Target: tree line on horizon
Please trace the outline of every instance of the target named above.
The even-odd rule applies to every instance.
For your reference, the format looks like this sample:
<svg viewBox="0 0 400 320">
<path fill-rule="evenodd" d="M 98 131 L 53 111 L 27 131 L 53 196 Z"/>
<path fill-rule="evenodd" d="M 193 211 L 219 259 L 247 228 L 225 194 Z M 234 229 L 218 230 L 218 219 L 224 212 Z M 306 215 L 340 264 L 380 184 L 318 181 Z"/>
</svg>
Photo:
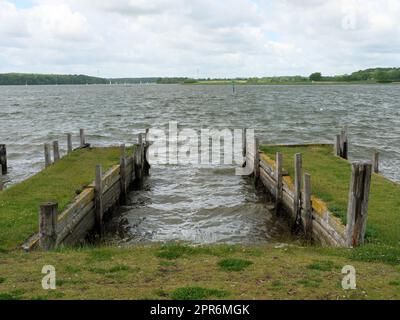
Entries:
<svg viewBox="0 0 400 320">
<path fill-rule="evenodd" d="M 83 75 L 38 74 L 8 73 L 0 74 L 0 85 L 39 85 L 92 84 L 134 84 L 145 83 L 168 84 L 191 84 L 212 82 L 219 83 L 217 82 L 227 83 L 235 81 L 245 84 L 303 83 L 312 82 L 354 82 L 385 83 L 400 82 L 400 68 L 371 68 L 369 69 L 357 71 L 350 74 L 330 76 L 324 76 L 319 72 L 312 73 L 309 77 L 301 76 L 284 76 L 262 77 L 240 78 L 230 79 L 232 78 L 211 78 L 195 79 L 187 77 L 162 77 L 132 78 L 102 78 Z"/>
</svg>

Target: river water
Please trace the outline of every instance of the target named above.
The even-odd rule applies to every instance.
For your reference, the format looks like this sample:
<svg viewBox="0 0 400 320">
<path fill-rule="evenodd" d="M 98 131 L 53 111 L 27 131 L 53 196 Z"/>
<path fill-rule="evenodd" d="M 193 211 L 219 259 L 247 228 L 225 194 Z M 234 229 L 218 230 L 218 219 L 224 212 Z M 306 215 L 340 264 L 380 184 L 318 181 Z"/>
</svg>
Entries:
<svg viewBox="0 0 400 320">
<path fill-rule="evenodd" d="M 7 177 L 11 185 L 43 169 L 43 143 L 59 139 L 62 154 L 66 148 L 65 133 L 74 133 L 74 144 L 78 143 L 79 128 L 85 128 L 88 142 L 95 146 L 136 142 L 136 134 L 148 127 L 165 127 L 171 121 L 176 121 L 180 127 L 197 129 L 204 128 L 254 128 L 261 141 L 269 143 L 291 143 L 332 142 L 334 136 L 343 128 L 348 128 L 350 143 L 350 158 L 355 159 L 370 159 L 374 149 L 381 152 L 381 173 L 394 180 L 400 180 L 400 115 L 400 85 L 298 86 L 236 86 L 235 93 L 230 86 L 135 85 L 130 86 L 38 86 L 0 87 L 0 143 L 7 144 L 10 172 Z M 286 225 L 267 211 L 263 202 L 246 179 L 234 175 L 233 167 L 214 167 L 159 165 L 153 167 L 144 191 L 130 194 L 131 203 L 122 210 L 117 222 L 124 226 L 123 241 L 133 242 L 142 241 L 186 240 L 197 243 L 224 242 L 237 243 L 252 243 L 278 240 L 287 233 Z"/>
</svg>

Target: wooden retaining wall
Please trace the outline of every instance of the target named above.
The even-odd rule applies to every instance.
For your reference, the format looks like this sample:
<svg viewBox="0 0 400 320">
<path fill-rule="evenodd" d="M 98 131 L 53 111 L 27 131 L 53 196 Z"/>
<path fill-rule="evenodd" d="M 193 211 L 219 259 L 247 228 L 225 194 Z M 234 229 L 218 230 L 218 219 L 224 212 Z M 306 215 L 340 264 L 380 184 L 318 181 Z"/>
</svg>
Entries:
<svg viewBox="0 0 400 320">
<path fill-rule="evenodd" d="M 62 245 L 74 245 L 84 242 L 90 232 L 94 230 L 101 236 L 103 228 L 103 216 L 125 202 L 129 188 L 133 186 L 141 187 L 143 178 L 148 172 L 150 166 L 146 158 L 147 149 L 149 144 L 142 137 L 139 139 L 140 143 L 135 145 L 134 155 L 126 157 L 125 145 L 121 146 L 121 156 L 119 165 L 115 165 L 103 174 L 102 169 L 100 165 L 93 169 L 97 176 L 95 181 L 83 190 L 63 212 L 57 213 L 57 203 L 45 203 L 40 206 L 39 227 L 39 233 L 30 238 L 23 246 L 23 249 L 28 250 L 35 248 L 39 248 L 46 250 L 56 248 Z M 81 147 L 85 146 L 85 141 L 81 139 Z"/>
<path fill-rule="evenodd" d="M 274 207 L 276 215 L 283 211 L 288 213 L 294 225 L 302 227 L 307 238 L 327 246 L 344 247 L 354 247 L 363 243 L 365 234 L 372 165 L 368 162 L 361 163 L 357 162 L 352 163 L 352 174 L 349 189 L 349 198 L 347 218 L 348 224 L 345 226 L 340 219 L 334 216 L 323 201 L 311 194 L 311 176 L 306 173 L 302 176 L 302 165 L 301 154 L 296 154 L 294 159 L 295 181 L 284 171 L 282 155 L 278 152 L 276 156 L 276 161 L 260 151 L 258 139 L 245 142 L 244 153 L 246 157 L 246 164 L 252 164 L 254 178 L 262 184 L 275 201 Z M 347 157 L 348 143 L 347 134 L 343 133 L 335 138 L 335 155 L 342 158 Z M 378 157 L 375 153 L 374 169 L 378 171 Z M 297 145 L 282 145 L 285 147 Z"/>
<path fill-rule="evenodd" d="M 307 236 L 312 239 L 328 246 L 346 246 L 346 238 L 345 234 L 346 228 L 338 218 L 333 216 L 323 201 L 311 195 L 310 197 L 311 205 L 304 197 L 307 193 L 303 192 L 303 199 L 297 190 L 291 178 L 277 172 L 282 169 L 277 168 L 277 163 L 265 154 L 261 153 L 259 162 L 260 170 L 260 180 L 267 190 L 275 199 L 276 203 L 276 207 L 282 206 L 285 211 L 289 213 L 292 221 L 300 221 Z"/>
</svg>

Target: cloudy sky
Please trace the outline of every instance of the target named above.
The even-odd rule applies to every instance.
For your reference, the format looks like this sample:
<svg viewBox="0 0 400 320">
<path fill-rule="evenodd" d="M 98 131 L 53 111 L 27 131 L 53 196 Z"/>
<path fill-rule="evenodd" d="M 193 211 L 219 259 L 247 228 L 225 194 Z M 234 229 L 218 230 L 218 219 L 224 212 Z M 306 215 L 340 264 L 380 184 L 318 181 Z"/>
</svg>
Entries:
<svg viewBox="0 0 400 320">
<path fill-rule="evenodd" d="M 173 76 L 208 77 L 263 76 L 305 74 L 320 70 L 325 75 L 351 72 L 363 68 L 379 66 L 400 66 L 400 0 L 394 0 L 95 0 L 0 0 L 0 72 L 77 73 L 106 77 Z"/>
</svg>

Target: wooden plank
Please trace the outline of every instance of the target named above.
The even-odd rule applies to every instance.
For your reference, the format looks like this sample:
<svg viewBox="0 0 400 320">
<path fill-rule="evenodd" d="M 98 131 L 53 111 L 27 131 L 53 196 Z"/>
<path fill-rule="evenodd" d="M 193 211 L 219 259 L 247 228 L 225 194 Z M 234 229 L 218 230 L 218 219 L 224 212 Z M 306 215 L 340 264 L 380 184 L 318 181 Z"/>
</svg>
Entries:
<svg viewBox="0 0 400 320">
<path fill-rule="evenodd" d="M 44 150 L 45 164 L 45 168 L 49 167 L 51 164 L 51 158 L 50 149 L 50 145 L 46 143 L 45 145 L 44 143 Z"/>
<path fill-rule="evenodd" d="M 312 239 L 312 235 L 313 231 L 312 227 L 313 225 L 312 221 L 313 219 L 312 211 L 311 194 L 311 177 L 308 173 L 304 174 L 304 185 L 303 198 L 304 196 L 303 202 L 303 206 L 305 221 L 305 232 L 306 236 L 308 239 Z"/>
<path fill-rule="evenodd" d="M 0 191 L 2 191 L 4 187 L 3 174 L 1 168 L 0 169 Z"/>
<path fill-rule="evenodd" d="M 132 179 L 131 179 L 133 172 L 132 174 L 133 166 L 133 162 L 131 157 L 130 156 L 127 160 L 126 173 L 126 181 L 128 190 L 132 182 Z"/>
<path fill-rule="evenodd" d="M 103 196 L 103 208 L 104 212 L 108 211 L 108 210 L 119 202 L 121 190 L 120 187 L 120 183 L 118 182 L 116 183 L 108 189 L 108 190 Z"/>
<path fill-rule="evenodd" d="M 283 204 L 286 208 L 289 213 L 293 219 L 295 218 L 294 211 L 293 203 L 294 203 L 292 194 L 289 193 L 285 190 L 283 190 L 282 193 L 281 204 Z"/>
<path fill-rule="evenodd" d="M 379 172 L 379 152 L 374 152 L 373 157 L 373 162 L 372 160 L 373 166 L 373 172 L 378 174 Z"/>
<path fill-rule="evenodd" d="M 243 157 L 247 158 L 246 157 L 247 153 L 247 136 L 246 138 L 247 133 L 247 129 L 245 128 L 243 128 L 242 133 L 242 142 L 243 146 L 242 151 Z"/>
<path fill-rule="evenodd" d="M 94 229 L 96 223 L 95 216 L 95 211 L 94 207 L 85 214 L 81 216 L 82 218 L 76 226 L 72 233 L 68 234 L 63 241 L 63 244 L 68 245 L 76 245 L 80 243 L 83 243 L 87 236 L 90 231 Z"/>
<path fill-rule="evenodd" d="M 268 175 L 264 170 L 263 168 L 260 168 L 260 178 L 264 185 L 273 196 L 276 197 L 276 184 L 275 180 Z"/>
<path fill-rule="evenodd" d="M 282 174 L 283 158 L 281 153 L 277 151 L 276 156 L 276 168 L 275 173 L 276 189 L 275 196 L 276 194 L 275 213 L 279 214 L 280 207 L 280 203 L 282 198 L 282 187 L 283 179 Z"/>
<path fill-rule="evenodd" d="M 84 129 L 80 129 L 80 147 L 83 148 L 86 146 L 85 138 L 85 134 Z"/>
<path fill-rule="evenodd" d="M 336 135 L 335 137 L 334 148 L 334 154 L 339 157 L 341 157 L 341 137 L 340 135 Z"/>
<path fill-rule="evenodd" d="M 299 225 L 300 224 L 301 216 L 301 187 L 302 165 L 302 154 L 298 153 L 296 153 L 294 159 L 294 166 L 295 170 L 294 177 L 295 177 L 294 186 L 293 209 L 295 218 L 295 225 Z"/>
<path fill-rule="evenodd" d="M 102 179 L 103 187 L 103 193 L 105 192 L 113 185 L 118 181 L 120 180 L 120 167 L 119 165 L 115 165 L 107 171 L 104 175 Z"/>
<path fill-rule="evenodd" d="M 0 168 L 2 172 L 3 175 L 6 175 L 8 171 L 7 162 L 7 156 L 6 145 L 4 144 L 0 144 Z"/>
<path fill-rule="evenodd" d="M 259 142 L 259 138 L 255 138 L 255 145 L 254 150 L 255 154 L 254 161 L 254 176 L 256 180 L 259 178 L 260 172 L 260 159 Z"/>
<path fill-rule="evenodd" d="M 72 136 L 69 132 L 67 135 L 67 153 L 71 153 L 73 150 L 72 140 Z"/>
<path fill-rule="evenodd" d="M 94 189 L 92 188 L 85 188 L 74 200 L 72 204 L 71 204 L 62 212 L 58 218 L 58 227 L 59 233 L 69 222 L 70 218 L 75 216 L 89 204 L 94 202 Z"/>
<path fill-rule="evenodd" d="M 58 141 L 53 141 L 53 155 L 54 163 L 60 160 L 59 144 Z"/>
<path fill-rule="evenodd" d="M 322 235 L 330 245 L 337 246 L 345 246 L 345 243 L 346 244 L 344 235 L 337 232 L 333 226 L 331 222 L 330 215 L 331 214 L 327 213 L 326 217 L 322 218 L 317 215 L 313 215 L 313 228 L 314 238 L 320 236 L 322 233 Z M 319 226 L 320 230 L 316 236 L 315 228 L 316 224 Z"/>
<path fill-rule="evenodd" d="M 341 153 L 340 156 L 345 159 L 348 159 L 348 139 L 347 132 L 344 130 L 342 130 L 340 136 L 340 140 L 341 144 L 340 145 L 341 149 Z"/>
<path fill-rule="evenodd" d="M 120 148 L 120 196 L 121 203 L 126 203 L 127 195 L 127 191 L 126 172 L 126 149 L 124 143 Z"/>
<path fill-rule="evenodd" d="M 99 165 L 96 165 L 95 178 L 95 216 L 96 226 L 97 232 L 101 235 L 102 235 L 103 223 L 103 194 L 102 167 L 99 163 Z"/>
<path fill-rule="evenodd" d="M 58 204 L 54 202 L 47 202 L 49 203 L 44 203 L 40 206 L 39 227 L 39 245 L 42 250 L 49 250 L 54 248 L 57 235 L 57 216 Z"/>
<path fill-rule="evenodd" d="M 264 169 L 269 175 L 273 176 L 275 175 L 274 171 L 271 166 L 267 164 L 264 160 L 260 159 L 260 167 Z"/>
<path fill-rule="evenodd" d="M 370 189 L 372 169 L 372 163 L 353 162 L 352 165 L 352 173 L 350 185 L 347 218 L 346 234 L 347 244 L 350 247 L 358 246 L 364 242 L 365 233 L 368 211 L 368 201 Z"/>
<path fill-rule="evenodd" d="M 56 246 L 66 243 L 66 239 L 72 235 L 75 237 L 85 237 L 88 232 L 93 228 L 93 226 L 89 227 L 80 226 L 80 224 L 86 216 L 86 215 L 91 214 L 93 215 L 92 219 L 95 220 L 95 206 L 93 201 L 90 201 L 85 207 L 81 209 L 73 216 L 69 216 L 67 221 L 63 221 L 65 222 L 63 226 L 62 230 L 60 230 L 57 237 Z"/>
</svg>

